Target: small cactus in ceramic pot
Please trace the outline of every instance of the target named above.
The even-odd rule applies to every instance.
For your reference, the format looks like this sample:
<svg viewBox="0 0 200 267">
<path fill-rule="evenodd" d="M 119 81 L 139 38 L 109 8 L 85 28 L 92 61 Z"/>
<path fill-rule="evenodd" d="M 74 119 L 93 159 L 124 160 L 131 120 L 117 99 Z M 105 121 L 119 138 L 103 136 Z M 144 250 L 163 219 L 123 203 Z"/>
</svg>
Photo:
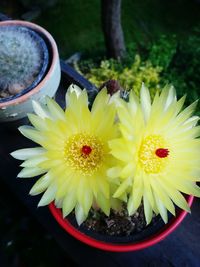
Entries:
<svg viewBox="0 0 200 267">
<path fill-rule="evenodd" d="M 50 33 L 40 26 L 34 23 L 18 20 L 8 20 L 0 22 L 0 123 L 3 123 L 0 128 L 12 128 L 16 128 L 15 123 L 9 123 L 12 122 L 16 122 L 17 127 L 22 123 L 22 119 L 27 117 L 27 114 L 33 112 L 32 101 L 35 100 L 44 103 L 44 96 L 54 97 L 59 85 L 61 76 L 60 60 L 56 43 Z"/>
<path fill-rule="evenodd" d="M 49 56 L 47 47 L 44 41 L 39 34 L 28 28 L 20 26 L 10 25 L 8 26 L 0 27 L 0 100 L 1 102 L 10 100 L 19 96 L 29 91 L 33 88 L 40 82 L 44 75 L 47 69 L 48 65 L 48 60 Z"/>
</svg>

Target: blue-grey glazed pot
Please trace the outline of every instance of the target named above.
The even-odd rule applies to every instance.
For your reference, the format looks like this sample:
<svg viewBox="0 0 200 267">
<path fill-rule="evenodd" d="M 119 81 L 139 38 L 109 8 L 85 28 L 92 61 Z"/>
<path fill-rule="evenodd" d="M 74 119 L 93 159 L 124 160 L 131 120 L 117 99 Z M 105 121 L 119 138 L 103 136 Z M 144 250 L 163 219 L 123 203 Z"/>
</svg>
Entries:
<svg viewBox="0 0 200 267">
<path fill-rule="evenodd" d="M 61 74 L 60 64 L 57 46 L 53 38 L 46 30 L 39 26 L 33 23 L 25 21 L 12 20 L 0 22 L 0 27 L 5 26 L 12 25 L 25 27 L 36 33 L 45 43 L 45 45 L 48 49 L 48 56 L 44 57 L 45 63 L 44 61 L 43 67 L 47 63 L 48 66 L 45 70 L 45 66 L 40 74 L 40 76 L 35 78 L 40 80 L 35 82 L 31 86 L 31 88 L 27 88 L 18 95 L 0 103 L 0 122 L 9 122 L 19 120 L 26 117 L 28 112 L 29 113 L 33 112 L 32 104 L 32 100 L 36 100 L 43 103 L 46 95 L 53 98 L 57 90 L 60 82 Z"/>
</svg>

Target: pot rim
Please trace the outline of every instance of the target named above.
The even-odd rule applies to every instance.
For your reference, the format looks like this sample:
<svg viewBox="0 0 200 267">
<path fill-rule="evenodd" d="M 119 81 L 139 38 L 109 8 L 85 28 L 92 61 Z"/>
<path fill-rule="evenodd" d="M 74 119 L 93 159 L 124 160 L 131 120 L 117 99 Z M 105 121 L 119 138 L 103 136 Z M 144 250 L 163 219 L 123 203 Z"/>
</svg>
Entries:
<svg viewBox="0 0 200 267">
<path fill-rule="evenodd" d="M 49 60 L 50 65 L 48 70 L 46 74 L 43 78 L 38 84 L 36 84 L 38 85 L 28 92 L 15 99 L 0 103 L 0 108 L 9 106 L 14 105 L 16 105 L 25 101 L 33 95 L 35 94 L 42 89 L 44 85 L 48 80 L 54 70 L 56 64 L 58 59 L 59 59 L 57 47 L 55 40 L 53 38 L 50 33 L 40 26 L 34 23 L 26 21 L 18 20 L 6 20 L 8 21 L 4 21 L 0 22 L 0 26 L 3 25 L 15 25 L 27 27 L 34 31 L 41 33 L 48 39 L 52 52 L 52 59 Z"/>
<path fill-rule="evenodd" d="M 165 227 L 160 231 L 156 234 L 144 240 L 135 242 L 131 244 L 117 244 L 109 243 L 97 240 L 81 232 L 72 225 L 67 219 L 62 216 L 61 210 L 56 207 L 53 202 L 49 204 L 49 209 L 53 216 L 63 229 L 71 235 L 80 241 L 81 241 L 86 244 L 99 249 L 107 251 L 118 252 L 127 252 L 140 250 L 151 246 L 161 241 L 174 231 L 183 220 L 188 213 L 189 212 L 179 209 L 179 210 L 176 217 L 173 217 L 169 223 L 167 223 Z M 194 198 L 194 196 L 189 195 L 191 196 L 186 196 L 187 203 L 191 206 L 193 202 Z"/>
</svg>

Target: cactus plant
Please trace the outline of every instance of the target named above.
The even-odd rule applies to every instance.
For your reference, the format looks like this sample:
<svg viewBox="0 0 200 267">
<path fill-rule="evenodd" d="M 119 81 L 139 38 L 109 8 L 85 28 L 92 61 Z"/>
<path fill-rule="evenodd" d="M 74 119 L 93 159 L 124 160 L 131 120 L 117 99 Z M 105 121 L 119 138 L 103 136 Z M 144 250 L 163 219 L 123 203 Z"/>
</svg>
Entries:
<svg viewBox="0 0 200 267">
<path fill-rule="evenodd" d="M 48 51 L 46 45 L 44 41 L 37 33 L 30 29 L 25 27 L 19 26 L 10 25 L 8 26 L 1 26 L 0 29 L 0 101 L 10 100 L 11 99 L 28 91 L 37 85 L 42 78 L 47 68 L 48 62 Z"/>
</svg>

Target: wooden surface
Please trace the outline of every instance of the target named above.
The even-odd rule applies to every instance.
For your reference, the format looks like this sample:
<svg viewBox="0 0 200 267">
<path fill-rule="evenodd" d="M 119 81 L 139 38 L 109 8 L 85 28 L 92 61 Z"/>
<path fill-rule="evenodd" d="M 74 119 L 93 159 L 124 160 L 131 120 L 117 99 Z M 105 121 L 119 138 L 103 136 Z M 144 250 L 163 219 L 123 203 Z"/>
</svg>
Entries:
<svg viewBox="0 0 200 267">
<path fill-rule="evenodd" d="M 73 238 L 63 231 L 53 218 L 50 213 L 47 207 L 37 208 L 37 204 L 40 197 L 34 197 L 27 195 L 35 181 L 34 178 L 21 179 L 15 177 L 20 170 L 19 166 L 20 162 L 12 158 L 9 153 L 19 148 L 34 146 L 34 144 L 24 137 L 15 129 L 8 129 L 4 126 L 0 124 L 0 169 L 1 171 L 0 176 L 1 182 L 5 183 L 7 186 L 26 207 L 30 212 L 54 237 L 62 248 L 64 248 L 66 252 L 77 264 L 77 266 L 92 267 L 104 266 L 113 267 L 144 267 L 200 267 L 200 200 L 195 200 L 192 209 L 192 215 L 188 215 L 179 228 L 166 239 L 160 243 L 152 247 L 142 251 L 126 253 L 111 253 L 98 250 L 83 244 Z M 75 82 L 82 87 L 86 87 L 90 92 L 96 88 L 67 65 L 61 62 L 62 70 L 62 81 L 56 97 L 57 101 L 63 106 L 66 89 L 71 82 Z"/>
</svg>

